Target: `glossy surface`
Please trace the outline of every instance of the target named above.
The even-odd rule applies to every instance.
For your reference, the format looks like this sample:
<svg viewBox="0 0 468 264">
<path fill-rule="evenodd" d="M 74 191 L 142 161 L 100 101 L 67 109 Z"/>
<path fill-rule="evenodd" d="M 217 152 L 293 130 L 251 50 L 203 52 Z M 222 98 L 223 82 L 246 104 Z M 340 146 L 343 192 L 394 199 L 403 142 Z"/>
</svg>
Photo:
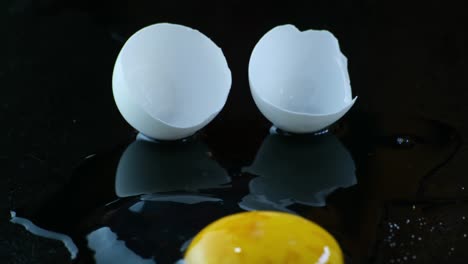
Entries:
<svg viewBox="0 0 468 264">
<path fill-rule="evenodd" d="M 345 263 L 372 263 L 375 259 L 369 248 L 383 248 L 387 243 L 379 239 L 378 227 L 386 218 L 386 206 L 408 198 L 417 199 L 432 171 L 449 161 L 459 144 L 457 133 L 443 123 L 422 119 L 367 115 L 359 113 L 329 129 L 328 133 L 317 135 L 290 135 L 259 124 L 247 123 L 246 127 L 263 133 L 253 137 L 258 140 L 251 144 L 254 148 L 243 147 L 242 157 L 250 157 L 247 162 L 236 162 L 234 152 L 225 153 L 225 147 L 219 146 L 217 135 L 208 132 L 181 142 L 152 142 L 140 139 L 109 152 L 98 153 L 84 160 L 75 170 L 71 182 L 41 207 L 36 213 L 18 207 L 18 215 L 31 220 L 40 227 L 69 235 L 79 248 L 76 263 L 95 263 L 124 257 L 145 262 L 150 260 L 160 263 L 174 263 L 182 259 L 191 239 L 209 224 L 223 217 L 247 210 L 272 210 L 297 214 L 318 224 L 333 235 L 342 247 Z M 109 247 L 103 247 L 100 241 L 109 241 Z M 283 162 L 286 157 L 292 161 Z"/>
<path fill-rule="evenodd" d="M 176 140 L 190 136 L 210 122 L 221 110 L 226 102 L 231 86 L 231 73 L 228 67 L 227 62 L 220 48 L 206 36 L 194 29 L 180 25 L 164 23 L 151 25 L 139 30 L 128 39 L 122 48 L 115 63 L 112 81 L 114 97 L 119 110 L 127 122 L 140 132 L 152 138 L 163 140 Z"/>
<path fill-rule="evenodd" d="M 347 58 L 341 53 L 338 41 L 333 34 L 325 30 L 311 30 L 301 31 L 292 25 L 282 25 L 274 28 L 267 32 L 259 41 L 252 52 L 249 63 L 249 82 L 253 98 L 257 106 L 263 114 L 268 119 L 276 126 L 286 131 L 298 133 L 308 133 L 318 131 L 325 128 L 340 119 L 352 106 L 357 98 L 352 98 Z"/>
<path fill-rule="evenodd" d="M 237 264 L 243 263 L 247 264 L 262 263 L 291 263 L 304 264 L 309 263 L 328 264 L 343 264 L 343 257 L 339 246 L 333 237 L 319 226 L 303 218 L 292 214 L 262 211 L 235 214 L 222 218 L 209 225 L 193 238 L 185 256 L 185 264 L 207 264 L 224 263 Z"/>
</svg>

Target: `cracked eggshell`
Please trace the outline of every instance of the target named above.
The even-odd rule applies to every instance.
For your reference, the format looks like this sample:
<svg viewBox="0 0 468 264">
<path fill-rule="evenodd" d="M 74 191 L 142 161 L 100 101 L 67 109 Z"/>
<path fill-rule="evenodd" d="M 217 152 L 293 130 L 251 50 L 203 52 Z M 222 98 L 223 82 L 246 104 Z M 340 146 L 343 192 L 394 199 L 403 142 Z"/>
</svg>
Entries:
<svg viewBox="0 0 468 264">
<path fill-rule="evenodd" d="M 280 129 L 295 133 L 308 133 L 318 131 L 325 128 L 338 120 L 351 108 L 355 101 L 352 96 L 346 57 L 341 53 L 337 39 L 330 32 L 323 30 L 309 30 L 301 32 L 294 25 L 282 25 L 274 28 L 265 34 L 256 45 L 250 57 L 248 73 L 251 92 L 257 106 L 264 116 Z"/>
<path fill-rule="evenodd" d="M 165 23 L 160 23 L 143 28 L 130 37 L 124 45 L 119 54 L 114 67 L 113 78 L 113 94 L 118 108 L 122 115 L 129 124 L 142 133 L 149 137 L 161 140 L 176 140 L 190 136 L 210 122 L 221 110 L 225 104 L 231 87 L 231 73 L 222 51 L 216 44 L 203 34 L 198 31 L 185 26 Z"/>
</svg>

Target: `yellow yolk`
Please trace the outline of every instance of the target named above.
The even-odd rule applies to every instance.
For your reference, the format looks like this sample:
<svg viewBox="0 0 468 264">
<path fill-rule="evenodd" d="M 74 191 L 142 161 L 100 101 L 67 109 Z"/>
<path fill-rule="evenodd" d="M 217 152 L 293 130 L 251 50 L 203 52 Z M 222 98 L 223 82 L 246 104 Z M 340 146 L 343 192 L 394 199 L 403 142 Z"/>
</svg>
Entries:
<svg viewBox="0 0 468 264">
<path fill-rule="evenodd" d="M 194 238 L 186 252 L 185 259 L 185 264 L 274 264 L 278 263 L 301 264 L 343 264 L 343 257 L 339 245 L 329 233 L 319 226 L 301 217 L 292 214 L 266 211 L 255 211 L 235 214 L 220 219 L 207 226 Z"/>
</svg>

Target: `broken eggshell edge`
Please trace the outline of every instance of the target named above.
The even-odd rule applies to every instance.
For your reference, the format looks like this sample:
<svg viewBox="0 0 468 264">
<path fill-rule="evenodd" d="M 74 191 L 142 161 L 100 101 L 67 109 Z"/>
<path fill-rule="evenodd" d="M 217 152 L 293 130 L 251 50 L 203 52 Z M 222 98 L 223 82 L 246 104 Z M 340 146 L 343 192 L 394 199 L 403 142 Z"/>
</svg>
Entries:
<svg viewBox="0 0 468 264">
<path fill-rule="evenodd" d="M 254 48 L 250 58 L 248 71 L 250 90 L 255 103 L 264 116 L 277 127 L 285 131 L 296 133 L 310 133 L 319 131 L 329 126 L 334 123 L 346 114 L 354 104 L 357 98 L 352 99 L 351 89 L 349 77 L 347 69 L 347 58 L 340 52 L 338 41 L 333 34 L 325 30 L 312 30 L 300 31 L 293 25 L 282 25 L 274 28 L 267 32 L 259 41 Z M 337 50 L 339 57 L 339 65 L 344 75 L 345 89 L 345 98 L 337 98 L 336 103 L 341 104 L 339 109 L 328 113 L 312 113 L 296 111 L 287 109 L 280 106 L 276 105 L 260 94 L 254 80 L 255 79 L 253 65 L 253 61 L 258 59 L 257 57 L 258 49 L 262 48 L 263 42 L 266 40 L 270 41 L 271 35 L 276 34 L 280 34 L 283 32 L 289 34 L 293 34 L 297 37 L 317 33 L 325 33 L 332 37 L 334 42 L 333 45 Z"/>
</svg>

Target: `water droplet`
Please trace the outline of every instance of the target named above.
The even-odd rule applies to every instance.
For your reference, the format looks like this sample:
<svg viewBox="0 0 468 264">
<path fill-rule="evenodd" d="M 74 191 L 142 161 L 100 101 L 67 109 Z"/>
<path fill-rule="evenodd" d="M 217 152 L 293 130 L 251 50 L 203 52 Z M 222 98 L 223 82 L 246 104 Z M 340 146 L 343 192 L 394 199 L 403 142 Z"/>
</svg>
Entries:
<svg viewBox="0 0 468 264">
<path fill-rule="evenodd" d="M 397 136 L 395 139 L 395 145 L 402 148 L 410 148 L 414 146 L 415 145 L 415 141 L 408 136 Z"/>
</svg>

